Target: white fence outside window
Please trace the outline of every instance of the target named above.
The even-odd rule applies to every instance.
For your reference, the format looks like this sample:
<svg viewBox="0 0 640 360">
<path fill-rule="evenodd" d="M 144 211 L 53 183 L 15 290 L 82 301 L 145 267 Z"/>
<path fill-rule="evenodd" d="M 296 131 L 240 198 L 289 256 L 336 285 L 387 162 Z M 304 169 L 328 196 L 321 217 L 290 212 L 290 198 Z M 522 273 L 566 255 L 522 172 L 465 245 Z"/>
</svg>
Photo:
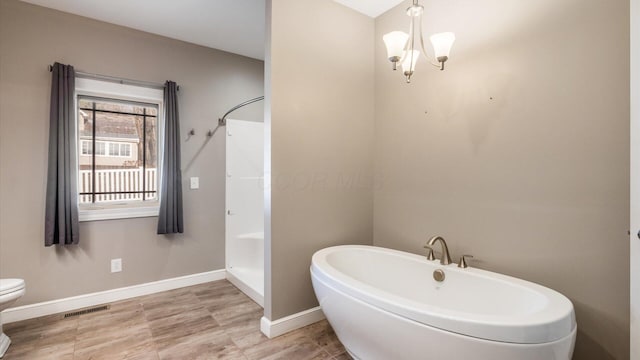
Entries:
<svg viewBox="0 0 640 360">
<path fill-rule="evenodd" d="M 97 193 L 104 192 L 118 192 L 143 191 L 143 168 L 135 168 L 133 169 L 121 169 L 95 170 L 96 180 L 95 184 Z M 144 191 L 156 191 L 155 193 L 146 193 L 145 200 L 157 200 L 157 168 L 147 168 L 144 177 Z M 101 202 L 130 201 L 141 201 L 143 198 L 142 193 L 136 193 L 132 194 L 96 194 L 96 203 Z M 93 179 L 91 170 L 80 170 L 79 173 L 78 185 L 79 193 L 91 193 Z M 79 204 L 88 204 L 92 203 L 92 195 L 79 195 Z"/>
</svg>

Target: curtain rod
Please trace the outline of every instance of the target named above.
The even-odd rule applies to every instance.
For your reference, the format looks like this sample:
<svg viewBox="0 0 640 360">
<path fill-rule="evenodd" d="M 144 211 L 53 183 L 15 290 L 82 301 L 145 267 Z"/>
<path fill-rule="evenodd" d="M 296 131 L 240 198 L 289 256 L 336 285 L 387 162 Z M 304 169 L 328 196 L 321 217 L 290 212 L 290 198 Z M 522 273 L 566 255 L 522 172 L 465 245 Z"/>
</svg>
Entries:
<svg viewBox="0 0 640 360">
<path fill-rule="evenodd" d="M 79 77 L 89 79 L 100 80 L 122 84 L 139 86 L 143 87 L 159 89 L 164 89 L 165 85 L 163 84 L 130 79 L 97 74 L 84 72 L 80 71 L 76 71 L 75 74 Z M 53 72 L 53 65 L 48 65 L 49 72 Z M 181 87 L 177 86 L 177 90 L 179 91 Z"/>
</svg>

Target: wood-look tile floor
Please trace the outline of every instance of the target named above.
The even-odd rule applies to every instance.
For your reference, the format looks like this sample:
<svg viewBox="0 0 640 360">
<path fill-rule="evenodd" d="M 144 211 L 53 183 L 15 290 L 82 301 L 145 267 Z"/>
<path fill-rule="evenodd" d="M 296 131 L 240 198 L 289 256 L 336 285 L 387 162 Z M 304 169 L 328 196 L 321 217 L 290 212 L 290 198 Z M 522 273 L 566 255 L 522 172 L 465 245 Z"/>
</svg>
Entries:
<svg viewBox="0 0 640 360">
<path fill-rule="evenodd" d="M 259 330 L 263 309 L 225 279 L 200 285 L 168 291 L 112 303 L 109 310 L 65 318 L 60 314 L 6 324 L 3 331 L 13 340 L 3 360 L 26 359 L 30 360 L 103 359 L 159 360 L 164 359 L 289 359 L 293 360 L 320 359 L 351 359 L 327 322 L 322 321 L 273 339 L 268 339 Z"/>
</svg>

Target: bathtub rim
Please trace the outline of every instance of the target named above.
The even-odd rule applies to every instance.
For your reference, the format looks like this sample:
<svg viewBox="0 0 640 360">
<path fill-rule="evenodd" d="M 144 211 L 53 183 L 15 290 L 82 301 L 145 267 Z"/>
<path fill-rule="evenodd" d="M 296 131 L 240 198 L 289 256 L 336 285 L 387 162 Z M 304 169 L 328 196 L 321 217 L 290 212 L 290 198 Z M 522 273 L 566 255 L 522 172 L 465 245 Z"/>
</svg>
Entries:
<svg viewBox="0 0 640 360">
<path fill-rule="evenodd" d="M 310 269 L 312 276 L 316 275 L 320 281 L 327 282 L 337 289 L 366 303 L 392 313 L 432 327 L 466 336 L 493 341 L 520 344 L 539 344 L 552 342 L 564 338 L 573 332 L 577 327 L 573 305 L 568 298 L 554 290 L 532 282 L 502 274 L 475 268 L 460 269 L 454 264 L 445 266 L 429 261 L 425 257 L 402 251 L 369 245 L 341 245 L 321 249 L 313 255 Z M 398 296 L 357 280 L 331 266 L 326 259 L 327 255 L 342 250 L 355 250 L 381 252 L 387 255 L 398 256 L 450 271 L 460 272 L 466 276 L 478 276 L 509 283 L 538 292 L 554 303 L 555 306 L 546 308 L 541 312 L 515 318 L 502 316 L 483 316 L 431 306 Z"/>
</svg>

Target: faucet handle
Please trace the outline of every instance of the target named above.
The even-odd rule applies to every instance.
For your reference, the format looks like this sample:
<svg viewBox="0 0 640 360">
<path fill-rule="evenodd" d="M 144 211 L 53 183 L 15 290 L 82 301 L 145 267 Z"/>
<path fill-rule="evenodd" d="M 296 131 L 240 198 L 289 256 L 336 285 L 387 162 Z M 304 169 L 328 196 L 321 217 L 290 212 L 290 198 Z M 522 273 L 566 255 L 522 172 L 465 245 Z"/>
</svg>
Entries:
<svg viewBox="0 0 640 360">
<path fill-rule="evenodd" d="M 473 258 L 473 256 L 471 255 L 462 255 L 460 258 L 458 265 L 459 268 L 467 268 L 468 266 L 466 261 L 465 258 Z"/>
<path fill-rule="evenodd" d="M 424 248 L 427 249 L 427 259 L 430 260 L 435 260 L 435 257 L 433 249 L 430 246 L 426 245 L 425 244 Z"/>
</svg>

